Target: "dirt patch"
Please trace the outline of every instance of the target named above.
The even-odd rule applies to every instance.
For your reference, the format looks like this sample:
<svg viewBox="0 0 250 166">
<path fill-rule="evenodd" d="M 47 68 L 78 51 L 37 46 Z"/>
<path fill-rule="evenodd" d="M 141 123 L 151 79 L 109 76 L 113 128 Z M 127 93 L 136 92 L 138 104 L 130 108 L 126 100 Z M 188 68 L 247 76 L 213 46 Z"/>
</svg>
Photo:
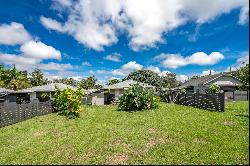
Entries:
<svg viewBox="0 0 250 166">
<path fill-rule="evenodd" d="M 159 144 L 165 144 L 166 143 L 166 139 L 162 138 L 156 138 L 158 139 L 151 140 L 145 145 L 146 149 L 149 149 Z"/>
<path fill-rule="evenodd" d="M 235 125 L 235 122 L 231 121 L 224 121 L 224 123 L 223 124 L 227 126 L 231 126 Z"/>
<path fill-rule="evenodd" d="M 201 138 L 196 138 L 192 141 L 198 144 L 206 144 L 207 142 L 205 139 Z"/>
<path fill-rule="evenodd" d="M 117 146 L 122 144 L 123 143 L 122 140 L 118 139 L 113 139 L 115 140 L 111 140 L 109 143 L 110 146 Z"/>
<path fill-rule="evenodd" d="M 150 134 L 153 134 L 157 132 L 158 130 L 154 128 L 149 128 L 148 131 Z"/>
<path fill-rule="evenodd" d="M 37 132 L 33 133 L 33 136 L 38 137 L 46 135 L 46 133 L 42 131 Z"/>
<path fill-rule="evenodd" d="M 120 164 L 124 164 L 127 160 L 128 161 L 129 158 L 128 155 L 124 154 L 115 154 L 115 155 L 108 157 L 108 159 L 106 160 L 108 160 L 107 164 L 112 165 Z"/>
</svg>

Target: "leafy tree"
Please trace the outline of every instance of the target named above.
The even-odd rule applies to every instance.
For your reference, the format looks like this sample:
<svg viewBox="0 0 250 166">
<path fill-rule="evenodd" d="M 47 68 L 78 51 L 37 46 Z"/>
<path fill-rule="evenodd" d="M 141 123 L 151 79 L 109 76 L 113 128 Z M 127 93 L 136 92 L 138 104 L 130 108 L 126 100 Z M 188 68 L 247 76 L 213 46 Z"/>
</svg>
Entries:
<svg viewBox="0 0 250 166">
<path fill-rule="evenodd" d="M 34 86 L 39 86 L 44 85 L 50 82 L 49 81 L 49 80 L 44 78 L 43 75 L 44 74 L 40 71 L 42 70 L 36 69 L 34 71 L 30 73 L 31 78 L 30 79 L 31 85 Z"/>
<path fill-rule="evenodd" d="M 130 74 L 122 80 L 125 81 L 123 80 L 128 80 L 132 79 L 132 80 L 140 82 L 145 83 L 158 87 L 160 87 L 161 81 L 161 77 L 156 73 L 150 70 L 141 69 L 143 70 L 138 70 L 130 73 Z"/>
<path fill-rule="evenodd" d="M 55 110 L 59 112 L 60 115 L 63 115 L 68 117 L 69 118 L 74 118 L 79 117 L 79 114 L 81 110 L 81 99 L 84 94 L 83 93 L 81 89 L 79 88 L 75 91 L 71 89 L 68 88 L 61 91 L 56 87 L 55 88 L 55 97 L 54 104 Z"/>
<path fill-rule="evenodd" d="M 91 76 L 89 77 L 88 77 L 84 79 L 83 79 L 79 82 L 78 86 L 83 89 L 93 89 L 100 88 L 103 86 L 98 84 L 97 83 L 97 78 L 96 80 L 95 76 Z"/>
<path fill-rule="evenodd" d="M 56 79 L 52 81 L 55 83 L 61 83 L 73 86 L 77 86 L 78 82 L 74 79 L 72 78 L 64 78 L 60 79 Z"/>
<path fill-rule="evenodd" d="M 126 90 L 125 90 L 123 94 L 119 99 L 119 101 L 120 101 L 118 106 L 119 110 L 124 111 L 139 111 L 145 109 L 151 109 L 157 107 L 158 105 L 157 103 L 160 99 L 154 95 L 153 91 L 149 89 L 147 89 L 143 87 L 138 84 L 134 84 L 136 85 L 133 85 Z"/>
<path fill-rule="evenodd" d="M 16 65 L 12 65 L 14 66 L 9 69 L 5 68 L 2 65 L 0 68 L 1 75 L 0 76 L 0 84 L 3 84 L 3 87 L 8 88 L 15 90 L 31 87 L 30 81 L 28 79 L 27 75 L 27 71 L 18 71 L 15 66 Z"/>
<path fill-rule="evenodd" d="M 243 81 L 243 84 L 241 88 L 243 90 L 249 89 L 249 64 L 245 64 L 245 65 L 241 67 L 237 70 L 232 72 L 232 76 L 233 75 L 238 78 L 242 81 Z"/>
<path fill-rule="evenodd" d="M 216 84 L 211 84 L 209 88 L 210 93 L 215 94 L 213 93 L 218 93 L 220 90 L 220 86 Z"/>
<path fill-rule="evenodd" d="M 108 85 L 112 85 L 120 82 L 120 80 L 118 79 L 110 79 L 107 84 Z"/>
<path fill-rule="evenodd" d="M 161 87 L 168 88 L 172 88 L 178 86 L 180 84 L 177 80 L 176 78 L 176 74 L 172 73 L 167 73 L 166 75 L 161 77 Z"/>
</svg>

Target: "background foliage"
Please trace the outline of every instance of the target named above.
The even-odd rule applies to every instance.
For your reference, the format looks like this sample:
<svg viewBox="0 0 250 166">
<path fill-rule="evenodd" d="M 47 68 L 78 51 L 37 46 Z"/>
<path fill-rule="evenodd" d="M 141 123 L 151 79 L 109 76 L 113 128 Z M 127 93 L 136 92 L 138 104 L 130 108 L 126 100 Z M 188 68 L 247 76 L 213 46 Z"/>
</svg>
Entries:
<svg viewBox="0 0 250 166">
<path fill-rule="evenodd" d="M 131 87 L 124 91 L 123 95 L 119 98 L 119 102 L 120 101 L 118 106 L 119 108 L 119 110 L 126 111 L 139 111 L 143 109 L 149 109 L 156 108 L 158 104 L 157 105 L 157 101 L 160 99 L 158 97 L 157 99 L 152 90 L 144 88 L 138 84 L 134 84 L 136 85 L 132 85 Z"/>
</svg>

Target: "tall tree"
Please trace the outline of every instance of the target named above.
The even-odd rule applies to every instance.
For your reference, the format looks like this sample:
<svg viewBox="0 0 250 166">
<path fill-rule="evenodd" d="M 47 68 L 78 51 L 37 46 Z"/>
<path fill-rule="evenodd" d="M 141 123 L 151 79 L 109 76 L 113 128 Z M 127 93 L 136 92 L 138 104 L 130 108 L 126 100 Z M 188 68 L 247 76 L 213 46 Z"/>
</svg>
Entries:
<svg viewBox="0 0 250 166">
<path fill-rule="evenodd" d="M 30 73 L 30 81 L 33 87 L 34 86 L 40 86 L 48 83 L 48 79 L 45 79 L 42 72 L 40 71 L 42 70 L 36 69 L 34 71 Z"/>
<path fill-rule="evenodd" d="M 112 85 L 120 82 L 120 80 L 118 79 L 110 79 L 107 84 L 108 85 Z"/>
<path fill-rule="evenodd" d="M 123 79 L 123 81 L 126 80 L 132 79 L 132 80 L 140 82 L 145 83 L 158 87 L 160 87 L 161 83 L 161 77 L 156 73 L 150 70 L 149 70 L 141 69 L 143 70 L 138 70 L 130 73 L 128 76 Z"/>
<path fill-rule="evenodd" d="M 2 83 L 3 81 L 4 87 L 9 88 L 15 90 L 31 87 L 30 81 L 28 80 L 27 75 L 27 71 L 20 71 L 16 69 L 15 65 L 14 65 L 9 69 L 3 69 L 1 66 L 1 74 L 0 79 Z"/>
<path fill-rule="evenodd" d="M 97 83 L 97 78 L 96 80 L 95 76 L 91 76 L 89 77 L 88 77 L 84 79 L 83 79 L 79 82 L 78 86 L 83 89 L 92 89 L 101 88 L 102 86 L 98 84 Z"/>
<path fill-rule="evenodd" d="M 168 88 L 172 88 L 177 86 L 181 83 L 178 81 L 177 82 L 176 75 L 177 74 L 172 73 L 166 73 L 166 75 L 161 77 L 161 87 Z"/>
</svg>

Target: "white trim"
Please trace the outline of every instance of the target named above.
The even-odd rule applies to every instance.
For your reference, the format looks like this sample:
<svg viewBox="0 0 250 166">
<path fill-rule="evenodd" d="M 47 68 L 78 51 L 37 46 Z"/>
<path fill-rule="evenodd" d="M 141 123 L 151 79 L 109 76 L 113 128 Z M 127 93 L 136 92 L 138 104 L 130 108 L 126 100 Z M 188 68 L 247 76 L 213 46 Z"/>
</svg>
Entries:
<svg viewBox="0 0 250 166">
<path fill-rule="evenodd" d="M 202 85 L 204 85 L 211 82 L 212 81 L 213 81 L 221 77 L 222 76 L 228 76 L 232 77 L 241 82 L 244 82 L 242 81 L 236 77 L 230 74 L 231 75 L 226 75 L 223 73 L 219 75 L 219 76 L 207 81 L 202 83 Z"/>
</svg>

